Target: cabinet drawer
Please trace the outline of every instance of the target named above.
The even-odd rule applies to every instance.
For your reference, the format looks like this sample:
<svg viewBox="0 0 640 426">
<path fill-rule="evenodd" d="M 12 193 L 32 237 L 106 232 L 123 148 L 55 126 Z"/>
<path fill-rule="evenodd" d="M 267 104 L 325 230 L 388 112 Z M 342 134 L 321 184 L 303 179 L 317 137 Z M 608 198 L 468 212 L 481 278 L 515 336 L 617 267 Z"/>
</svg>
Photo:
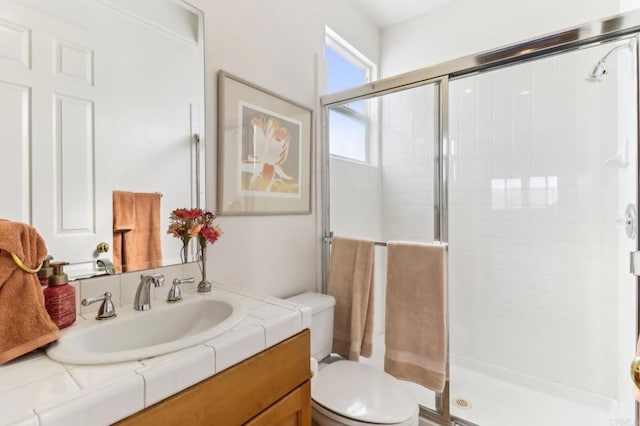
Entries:
<svg viewBox="0 0 640 426">
<path fill-rule="evenodd" d="M 275 425 L 284 426 L 311 426 L 311 388 L 310 381 L 308 381 L 261 413 L 255 418 L 248 422 L 246 426 L 271 426 Z"/>
</svg>

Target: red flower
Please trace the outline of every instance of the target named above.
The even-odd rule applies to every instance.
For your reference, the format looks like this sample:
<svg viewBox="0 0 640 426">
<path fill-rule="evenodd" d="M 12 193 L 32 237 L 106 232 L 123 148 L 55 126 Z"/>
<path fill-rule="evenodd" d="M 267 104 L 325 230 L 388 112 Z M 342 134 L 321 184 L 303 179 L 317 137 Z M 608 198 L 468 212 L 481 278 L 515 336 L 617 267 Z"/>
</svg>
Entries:
<svg viewBox="0 0 640 426">
<path fill-rule="evenodd" d="M 200 231 L 200 242 L 202 246 L 203 244 L 209 243 L 215 243 L 222 234 L 221 230 L 215 226 L 204 226 Z"/>
<path fill-rule="evenodd" d="M 171 214 L 172 218 L 174 217 L 178 219 L 187 220 L 194 219 L 202 215 L 203 213 L 202 209 L 197 208 L 189 209 L 182 208 L 174 210 Z"/>
<path fill-rule="evenodd" d="M 185 246 L 192 237 L 197 237 L 201 247 L 205 247 L 207 243 L 214 243 L 223 233 L 213 222 L 216 217 L 214 213 L 197 208 L 180 208 L 172 211 L 170 215 L 170 224 L 167 233 L 181 239 Z"/>
</svg>

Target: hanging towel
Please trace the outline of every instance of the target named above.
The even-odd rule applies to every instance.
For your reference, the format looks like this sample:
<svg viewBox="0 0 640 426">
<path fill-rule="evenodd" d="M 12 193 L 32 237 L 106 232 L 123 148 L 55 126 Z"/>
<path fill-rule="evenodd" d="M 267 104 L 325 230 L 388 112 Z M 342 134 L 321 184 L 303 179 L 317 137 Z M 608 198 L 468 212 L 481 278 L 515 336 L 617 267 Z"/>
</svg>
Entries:
<svg viewBox="0 0 640 426">
<path fill-rule="evenodd" d="M 328 291 L 336 300 L 334 315 L 333 344 L 333 351 L 351 360 L 357 361 L 360 355 L 370 358 L 372 351 L 373 323 L 374 304 L 373 299 L 373 274 L 374 242 L 336 237 L 332 237 Z"/>
<path fill-rule="evenodd" d="M 58 339 L 59 334 L 58 329 L 49 316 L 45 308 L 43 295 L 39 281 L 35 273 L 26 272 L 18 265 L 18 261 L 27 269 L 35 270 L 41 265 L 47 254 L 45 242 L 35 229 L 29 225 L 0 219 L 0 365 Z M 12 252 L 18 260 L 14 260 Z"/>
<path fill-rule="evenodd" d="M 387 246 L 387 275 L 385 333 L 385 371 L 400 379 L 418 383 L 436 392 L 443 392 L 446 379 L 447 335 L 446 324 L 446 247 L 439 244 L 389 242 Z"/>
<path fill-rule="evenodd" d="M 135 195 L 133 192 L 121 191 L 113 191 L 113 211 L 114 231 L 128 231 L 134 229 L 135 225 Z"/>
<path fill-rule="evenodd" d="M 162 266 L 161 234 L 160 219 L 160 207 L 161 193 L 138 193 L 122 191 L 113 191 L 113 209 L 114 227 L 113 242 L 114 266 L 117 272 L 124 272 L 155 268 Z"/>
</svg>

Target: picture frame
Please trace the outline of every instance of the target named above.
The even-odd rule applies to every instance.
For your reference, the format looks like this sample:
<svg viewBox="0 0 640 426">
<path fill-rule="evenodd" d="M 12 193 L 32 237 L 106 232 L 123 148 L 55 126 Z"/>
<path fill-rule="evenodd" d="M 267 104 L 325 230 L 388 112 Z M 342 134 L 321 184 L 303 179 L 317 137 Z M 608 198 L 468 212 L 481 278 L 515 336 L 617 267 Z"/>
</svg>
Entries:
<svg viewBox="0 0 640 426">
<path fill-rule="evenodd" d="M 312 149 L 313 129 L 313 113 L 311 109 L 221 70 L 218 74 L 218 154 L 216 215 L 266 215 L 311 214 Z"/>
</svg>

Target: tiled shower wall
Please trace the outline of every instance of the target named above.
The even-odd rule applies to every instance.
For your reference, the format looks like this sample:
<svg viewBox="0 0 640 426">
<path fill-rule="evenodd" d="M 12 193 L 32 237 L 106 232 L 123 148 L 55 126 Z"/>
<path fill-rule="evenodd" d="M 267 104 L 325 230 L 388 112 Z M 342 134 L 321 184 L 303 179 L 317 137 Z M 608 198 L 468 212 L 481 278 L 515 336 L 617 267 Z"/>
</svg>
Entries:
<svg viewBox="0 0 640 426">
<path fill-rule="evenodd" d="M 584 81 L 589 68 L 609 49 L 604 47 L 571 53 L 464 78 L 451 83 L 451 120 L 449 223 L 450 255 L 451 360 L 487 371 L 511 371 L 611 397 L 618 397 L 618 379 L 624 370 L 619 364 L 620 330 L 632 330 L 633 318 L 619 315 L 634 301 L 621 295 L 619 287 L 634 283 L 626 270 L 620 270 L 618 259 L 625 258 L 634 245 L 615 224 L 627 203 L 634 202 L 635 193 L 622 194 L 623 179 L 633 179 L 634 164 L 607 161 L 621 149 L 632 128 L 618 119 L 619 104 L 634 108 L 634 80 L 621 81 L 621 74 L 608 76 L 599 84 Z M 628 89 L 619 91 L 623 99 L 618 100 L 618 84 L 626 84 Z M 609 67 L 615 68 L 615 61 L 609 61 Z M 631 344 L 626 355 L 634 352 Z"/>
<path fill-rule="evenodd" d="M 384 240 L 433 241 L 434 193 L 434 144 L 435 136 L 434 85 L 428 85 L 382 96 L 382 136 L 380 149 L 382 170 L 382 235 Z"/>
<path fill-rule="evenodd" d="M 357 238 L 377 240 L 381 238 L 381 209 L 380 168 L 370 165 L 338 158 L 332 157 L 330 161 L 330 168 L 331 172 L 330 185 L 331 229 L 335 235 Z"/>
</svg>

